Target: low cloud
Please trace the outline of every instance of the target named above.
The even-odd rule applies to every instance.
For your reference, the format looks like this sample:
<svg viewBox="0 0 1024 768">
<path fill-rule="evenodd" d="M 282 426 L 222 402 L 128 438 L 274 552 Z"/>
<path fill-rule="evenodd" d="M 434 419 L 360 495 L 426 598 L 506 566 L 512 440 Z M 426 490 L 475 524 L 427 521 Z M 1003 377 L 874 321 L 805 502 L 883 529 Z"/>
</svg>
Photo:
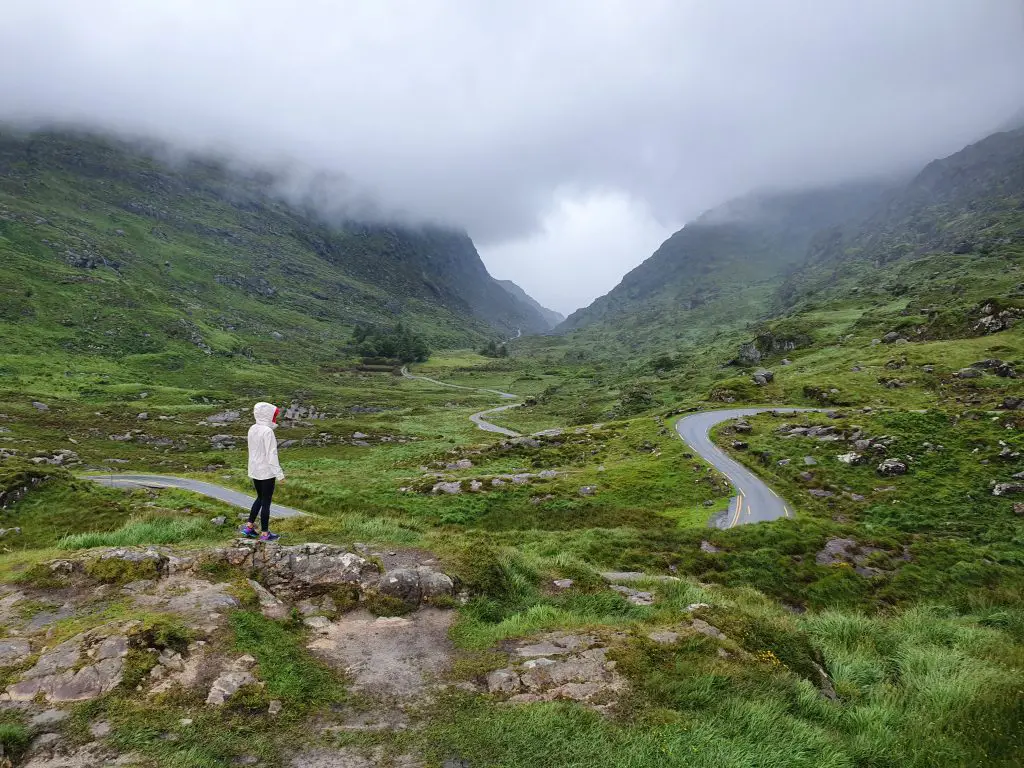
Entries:
<svg viewBox="0 0 1024 768">
<path fill-rule="evenodd" d="M 496 272 L 541 295 L 550 283 L 552 302 L 586 302 L 650 252 L 648 232 L 671 229 L 725 199 L 765 185 L 796 186 L 906 169 L 951 152 L 1002 124 L 1024 104 L 1024 6 L 1016 0 L 918 0 L 746 1 L 513 0 L 395 0 L 275 2 L 268 0 L 175 0 L 163 3 L 126 3 L 116 0 L 8 0 L 0 32 L 0 119 L 30 122 L 61 120 L 103 130 L 158 137 L 187 149 L 225 151 L 241 162 L 302 169 L 294 178 L 345 179 L 386 211 L 467 228 Z M 571 206 L 587 210 L 596 233 L 613 218 L 597 200 L 618 199 L 631 213 L 586 247 L 591 268 L 580 274 L 580 259 L 557 247 L 583 226 Z M 543 280 L 533 272 L 536 252 L 546 252 Z M 635 235 L 636 252 L 623 244 Z"/>
</svg>

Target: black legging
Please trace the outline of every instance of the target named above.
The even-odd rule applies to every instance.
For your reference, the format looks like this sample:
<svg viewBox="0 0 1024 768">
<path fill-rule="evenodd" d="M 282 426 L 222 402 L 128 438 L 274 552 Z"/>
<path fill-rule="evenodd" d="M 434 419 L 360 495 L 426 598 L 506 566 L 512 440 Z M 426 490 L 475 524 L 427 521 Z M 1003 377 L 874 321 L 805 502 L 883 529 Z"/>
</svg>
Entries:
<svg viewBox="0 0 1024 768">
<path fill-rule="evenodd" d="M 249 523 L 253 524 L 259 514 L 262 531 L 266 532 L 270 530 L 269 522 L 272 499 L 275 487 L 275 478 L 260 480 L 254 479 L 253 482 L 257 497 L 252 506 L 249 518 Z"/>
</svg>

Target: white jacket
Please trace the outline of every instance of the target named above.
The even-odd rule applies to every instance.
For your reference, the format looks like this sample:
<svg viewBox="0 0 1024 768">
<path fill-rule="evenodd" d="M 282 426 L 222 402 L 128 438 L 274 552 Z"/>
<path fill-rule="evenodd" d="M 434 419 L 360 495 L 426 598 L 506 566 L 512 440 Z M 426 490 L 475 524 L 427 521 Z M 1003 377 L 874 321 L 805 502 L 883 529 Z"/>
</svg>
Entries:
<svg viewBox="0 0 1024 768">
<path fill-rule="evenodd" d="M 255 405 L 253 410 L 256 423 L 250 427 L 247 437 L 249 454 L 248 463 L 248 474 L 251 479 L 262 480 L 273 478 L 284 480 L 285 476 L 280 466 L 278 458 L 277 442 L 274 431 L 278 425 L 273 421 L 277 409 L 272 403 L 260 402 Z"/>
</svg>

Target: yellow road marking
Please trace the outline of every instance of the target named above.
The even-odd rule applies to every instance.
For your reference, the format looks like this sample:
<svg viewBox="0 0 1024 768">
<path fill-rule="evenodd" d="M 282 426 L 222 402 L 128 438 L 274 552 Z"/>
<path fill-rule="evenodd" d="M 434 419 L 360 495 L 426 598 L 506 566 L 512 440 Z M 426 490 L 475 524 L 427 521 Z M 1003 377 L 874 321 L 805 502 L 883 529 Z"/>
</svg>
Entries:
<svg viewBox="0 0 1024 768">
<path fill-rule="evenodd" d="M 735 515 L 730 523 L 729 528 L 734 527 L 738 522 L 742 508 L 744 498 L 742 492 L 738 492 L 737 498 Z"/>
</svg>

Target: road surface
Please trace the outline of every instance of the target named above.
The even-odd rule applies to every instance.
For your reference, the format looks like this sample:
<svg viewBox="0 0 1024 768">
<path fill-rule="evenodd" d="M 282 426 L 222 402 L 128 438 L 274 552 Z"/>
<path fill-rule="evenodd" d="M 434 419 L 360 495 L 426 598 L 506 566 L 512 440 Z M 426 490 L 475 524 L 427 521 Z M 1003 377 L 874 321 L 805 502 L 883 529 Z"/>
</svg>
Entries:
<svg viewBox="0 0 1024 768">
<path fill-rule="evenodd" d="M 738 492 L 731 500 L 727 515 L 718 527 L 728 528 L 740 525 L 794 517 L 793 512 L 786 502 L 773 491 L 751 471 L 730 457 L 710 440 L 709 431 L 715 425 L 730 419 L 749 416 L 768 411 L 791 413 L 809 411 L 815 409 L 785 408 L 741 408 L 699 412 L 681 418 L 675 425 L 679 435 L 693 450 L 728 478 Z"/>
<path fill-rule="evenodd" d="M 486 420 L 487 415 L 508 410 L 519 406 L 523 403 L 515 403 L 494 408 L 475 413 L 470 416 L 470 420 L 481 430 L 511 437 L 520 437 L 519 433 L 492 423 Z M 470 387 L 448 383 L 422 376 L 412 375 L 404 365 L 401 370 L 402 376 L 406 378 L 424 381 L 446 387 L 472 391 L 479 391 L 497 395 L 503 399 L 518 399 L 517 395 L 496 390 Z"/>
<path fill-rule="evenodd" d="M 709 431 L 714 425 L 730 419 L 749 416 L 768 411 L 793 413 L 818 410 L 810 408 L 739 408 L 699 412 L 681 418 L 676 424 L 677 433 L 694 451 L 727 477 L 736 489 L 737 495 L 732 498 L 725 518 L 718 523 L 719 527 L 730 528 L 739 525 L 795 517 L 790 506 L 752 472 L 729 456 L 710 440 Z M 512 437 L 521 436 L 517 432 L 486 421 L 488 415 L 520 406 L 522 402 L 501 406 L 476 413 L 469 417 L 479 429 Z M 506 399 L 517 398 L 513 394 L 492 390 L 461 386 L 410 374 L 407 368 L 403 366 L 402 375 L 407 378 L 421 380 L 448 387 L 492 393 Z"/>
<path fill-rule="evenodd" d="M 244 509 L 250 509 L 255 496 L 207 482 L 179 477 L 148 474 L 94 474 L 83 476 L 104 486 L 123 488 L 176 488 L 186 490 L 210 497 Z M 304 512 L 278 504 L 272 504 L 270 513 L 272 518 L 285 518 L 305 516 Z"/>
</svg>

